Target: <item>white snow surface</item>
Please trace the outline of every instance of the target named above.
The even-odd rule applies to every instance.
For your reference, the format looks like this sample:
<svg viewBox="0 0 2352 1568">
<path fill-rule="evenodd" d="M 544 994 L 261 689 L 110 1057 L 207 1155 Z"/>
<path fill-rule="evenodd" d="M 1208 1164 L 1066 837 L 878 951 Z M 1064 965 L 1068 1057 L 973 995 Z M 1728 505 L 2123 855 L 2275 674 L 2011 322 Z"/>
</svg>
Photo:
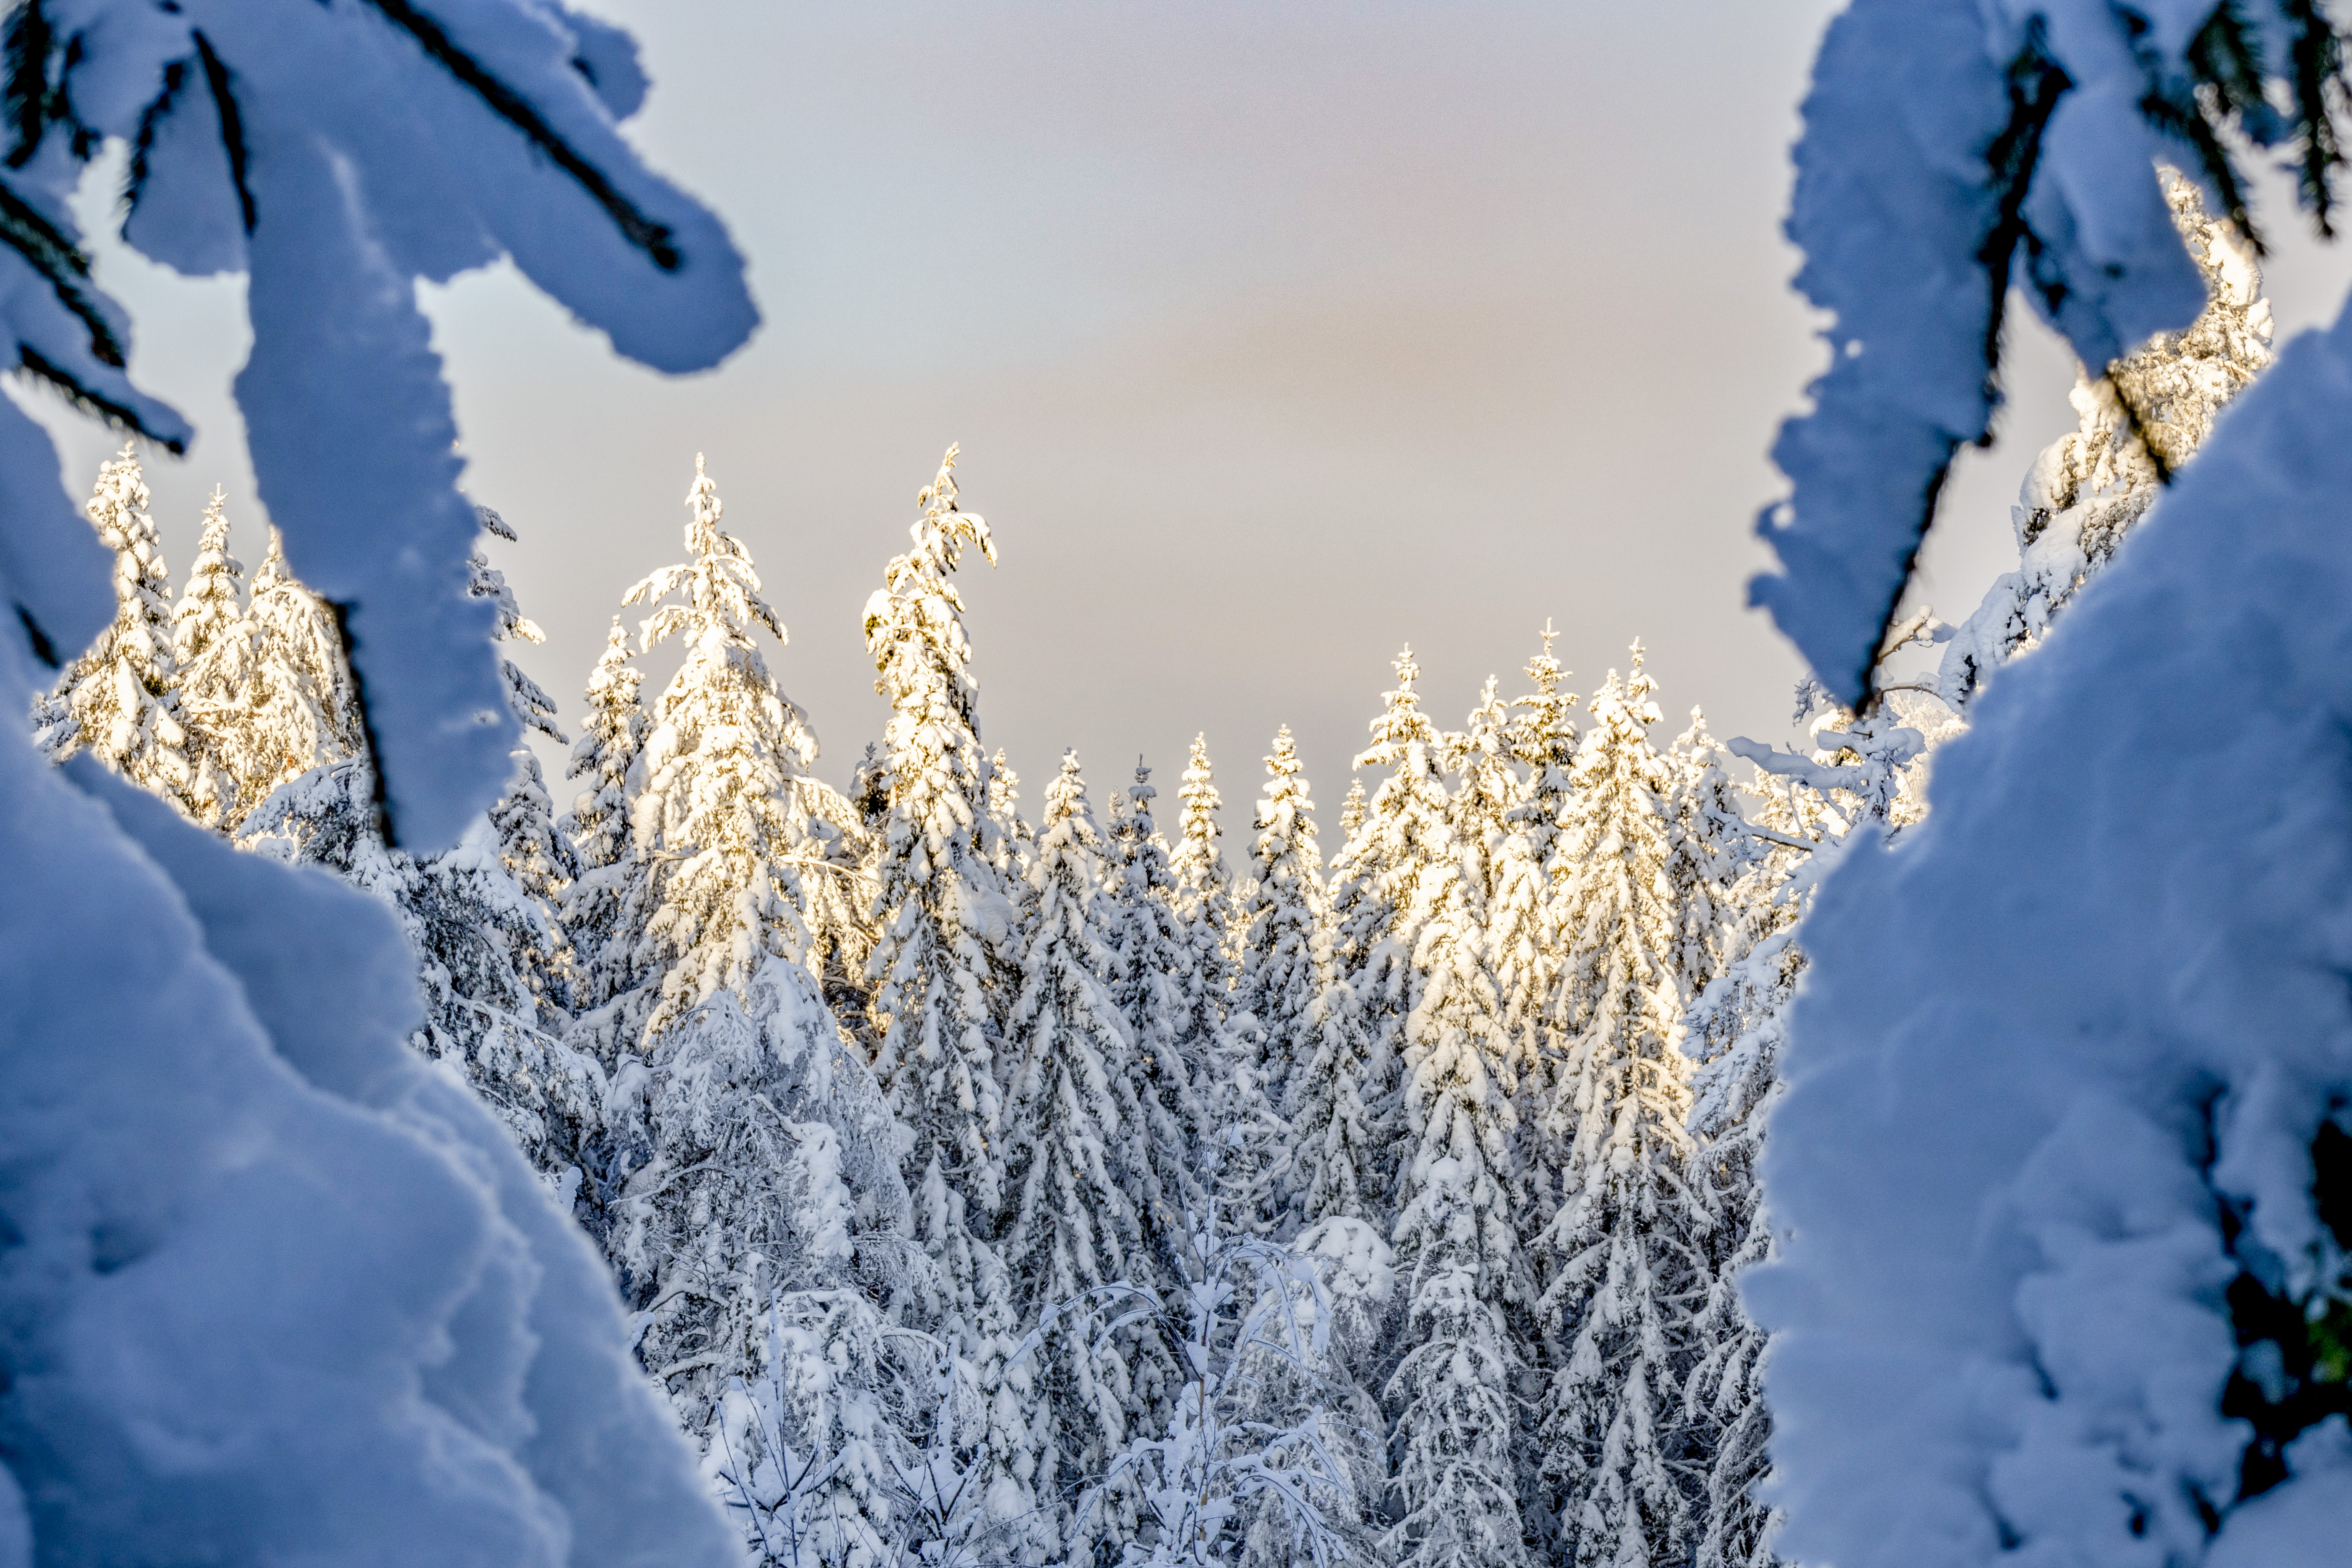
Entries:
<svg viewBox="0 0 2352 1568">
<path fill-rule="evenodd" d="M 2279 1487 L 2233 1508 L 2249 1426 L 2218 1413 L 2237 1351 L 2221 1294 L 2244 1261 L 2303 1292 L 2335 1256 L 2310 1194 L 2317 1124 L 2352 1096 L 2352 744 L 2351 495 L 2352 316 L 2288 344 L 2274 369 L 2222 416 L 2206 447 L 2036 657 L 2008 668 L 1973 710 L 1974 728 L 1937 753 L 1930 815 L 1894 848 L 1857 842 L 1823 888 L 1804 935 L 1813 962 L 1790 1016 L 1786 1098 L 1772 1120 L 1765 1188 L 1783 1250 L 1748 1287 L 1756 1319 L 1776 1333 L 1768 1371 L 1787 1556 L 1850 1568 L 1951 1568 L 1995 1562 L 2105 1568 L 2336 1562 L 2352 1524 L 2341 1423 L 2305 1433 Z M 2219 1221 L 2224 1200 L 2247 1216 L 2232 1258 Z M 2199 1499 L 2221 1519 L 2209 1542 Z"/>
<path fill-rule="evenodd" d="M 503 1131 L 469 1093 L 404 1049 L 400 1037 L 416 1016 L 411 961 L 388 914 L 362 893 L 233 849 L 85 760 L 60 774 L 20 742 L 0 747 L 0 848 L 12 875 L 0 952 L 0 1146 L 6 1149 L 0 1199 L 10 1245 L 0 1256 L 0 1448 L 24 1507 L 0 1498 L 0 1563 L 724 1563 L 733 1555 L 672 1426 L 632 1363 L 608 1281 L 583 1239 L 552 1211 Z"/>
</svg>

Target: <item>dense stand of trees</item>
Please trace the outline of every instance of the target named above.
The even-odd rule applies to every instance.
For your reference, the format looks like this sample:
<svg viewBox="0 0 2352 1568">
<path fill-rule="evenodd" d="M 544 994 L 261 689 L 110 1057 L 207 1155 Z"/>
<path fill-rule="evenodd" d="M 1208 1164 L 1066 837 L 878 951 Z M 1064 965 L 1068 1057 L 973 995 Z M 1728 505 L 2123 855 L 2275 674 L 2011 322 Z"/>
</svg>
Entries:
<svg viewBox="0 0 2352 1568">
<path fill-rule="evenodd" d="M 1107 791 L 1066 753 L 1031 826 L 1003 755 L 984 746 L 957 574 L 996 542 L 958 500 L 951 448 L 863 618 L 889 720 L 846 795 L 816 778 L 814 734 L 762 651 L 784 631 L 698 458 L 681 562 L 635 584 L 593 672 L 563 784 L 519 748 L 508 793 L 455 849 L 420 858 L 388 841 L 333 613 L 290 575 L 274 538 L 248 587 L 217 497 L 176 601 L 133 456 L 106 465 L 88 512 L 118 560 L 116 621 L 35 708 L 37 734 L 53 757 L 86 751 L 246 848 L 329 870 L 389 902 L 414 948 L 425 1011 L 415 1047 L 464 1073 L 602 1250 L 630 1310 L 639 1359 L 700 1447 L 709 1481 L 768 1562 L 1375 1562 L 1405 1565 L 1769 1563 L 1762 1335 L 1736 1285 L 1773 1247 L 1756 1178 L 1806 898 L 1843 844 L 1916 820 L 1925 756 L 2000 663 L 2032 647 L 2146 505 L 2111 405 L 2085 395 L 2084 427 L 2034 469 L 2017 573 L 1960 631 L 1916 616 L 1888 650 L 1950 642 L 1942 669 L 1865 716 L 1819 701 L 1810 756 L 1733 742 L 1759 769 L 1743 784 L 1699 716 L 1670 739 L 1640 647 L 1580 706 L 1545 631 L 1515 700 L 1490 680 L 1457 730 L 1427 711 L 1411 650 L 1400 655 L 1329 850 L 1288 731 L 1275 735 L 1247 822 L 1229 833 L 1205 740 L 1192 745 L 1171 817 L 1145 767 Z M 2224 279 L 2215 317 L 2125 369 L 2211 390 L 2179 463 L 2236 383 L 2211 366 L 2263 363 L 2255 295 Z M 506 638 L 539 639 L 500 575 L 477 554 L 472 580 Z M 557 704 L 509 663 L 508 702 L 522 725 L 559 740 Z M 2176 184 L 2179 221 L 2221 269 L 2227 238 Z M 649 700 L 636 658 L 675 639 L 684 660 Z"/>
</svg>

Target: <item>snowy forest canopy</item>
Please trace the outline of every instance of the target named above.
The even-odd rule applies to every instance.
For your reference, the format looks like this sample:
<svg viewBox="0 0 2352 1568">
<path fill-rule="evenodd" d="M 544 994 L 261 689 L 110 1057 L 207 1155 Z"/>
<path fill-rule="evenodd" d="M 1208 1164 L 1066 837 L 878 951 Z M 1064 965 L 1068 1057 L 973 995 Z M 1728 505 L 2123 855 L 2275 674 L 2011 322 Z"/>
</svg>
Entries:
<svg viewBox="0 0 2352 1568">
<path fill-rule="evenodd" d="M 560 782 L 518 738 L 562 734 L 563 706 L 495 650 L 538 634 L 477 542 L 514 529 L 467 498 L 415 284 L 500 258 L 656 369 L 709 367 L 757 321 L 725 231 L 619 135 L 648 85 L 625 35 L 552 3 L 86 4 L 11 11 L 0 305 L 24 370 L 118 428 L 177 452 L 187 426 L 129 383 L 121 313 L 91 286 L 68 198 L 100 146 L 133 147 L 125 239 L 184 273 L 243 272 L 254 345 L 236 388 L 272 531 L 249 577 L 219 501 L 175 589 L 133 446 L 103 468 L 77 520 L 38 426 L 0 400 L 0 580 L 16 612 L 0 679 L 28 721 L 0 770 L 0 1563 L 998 1563 L 2210 1564 L 2327 1562 L 2352 1522 L 2352 793 L 2348 791 L 2352 322 L 2273 349 L 2242 156 L 2277 149 L 2326 224 L 2345 89 L 2334 23 L 2302 0 L 2116 7 L 2099 0 L 1855 0 L 1817 62 L 1790 226 L 1833 352 L 1775 454 L 1793 489 L 1761 522 L 1785 569 L 1755 591 L 1811 660 L 1804 752 L 1667 728 L 1638 650 L 1580 701 L 1543 637 L 1511 692 L 1492 681 L 1457 729 L 1429 714 L 1405 654 L 1328 838 L 1286 735 L 1276 735 L 1245 828 L 1197 747 L 1166 810 L 1145 768 L 1094 790 L 1068 754 L 1028 816 L 1008 759 L 986 747 L 961 587 L 998 539 L 959 499 L 951 447 L 861 621 L 890 721 L 845 794 L 813 777 L 813 729 L 768 662 L 784 631 L 698 462 L 680 561 L 628 587 Z M 1906 598 L 1946 468 L 1996 408 L 2010 284 L 2080 355 L 2079 424 L 2022 476 L 2014 570 L 1957 625 Z M 650 697 L 638 659 L 667 644 L 678 673 Z"/>
<path fill-rule="evenodd" d="M 1203 739 L 1165 807 L 1144 765 L 1096 790 L 1066 754 L 1032 826 L 1005 754 L 984 746 L 959 569 L 998 557 L 989 525 L 960 506 L 952 447 L 865 611 L 863 634 L 893 716 L 845 795 L 815 777 L 813 728 L 768 663 L 785 634 L 698 458 L 679 562 L 625 590 L 559 784 L 519 745 L 505 794 L 450 851 L 417 856 L 385 836 L 357 690 L 329 606 L 291 574 L 274 534 L 249 582 L 217 495 L 176 593 L 130 450 L 100 474 L 88 516 L 116 557 L 117 619 L 35 708 L 37 740 L 52 758 L 89 752 L 241 848 L 339 875 L 396 911 L 426 1005 L 411 1046 L 471 1084 L 603 1255 L 630 1310 L 632 1342 L 756 1553 L 775 1563 L 1038 1561 L 1771 1563 L 1762 1331 L 1741 1306 L 1739 1277 L 1774 1247 L 1756 1182 L 1811 892 L 1850 842 L 1902 835 L 1925 816 L 1928 763 L 2000 668 L 2040 643 L 2236 395 L 2269 364 L 2269 321 L 2251 247 L 2176 176 L 2170 211 L 2209 281 L 2206 311 L 2075 395 L 2083 424 L 2032 468 L 2017 511 L 2020 564 L 1960 626 L 1917 613 L 1888 642 L 1884 706 L 1862 716 L 1804 689 L 1810 754 L 1714 740 L 1697 712 L 1670 739 L 1639 647 L 1581 702 L 1543 635 L 1511 696 L 1493 679 L 1457 729 L 1426 713 L 1407 650 L 1328 840 L 1287 731 L 1275 736 L 1228 855 L 1223 798 Z M 507 705 L 520 727 L 562 742 L 559 703 L 509 661 Z M 471 582 L 505 639 L 540 637 L 478 551 Z M 636 661 L 674 641 L 682 661 L 656 693 Z M 2126 399 L 2163 433 L 2153 456 L 2128 424 Z"/>
</svg>

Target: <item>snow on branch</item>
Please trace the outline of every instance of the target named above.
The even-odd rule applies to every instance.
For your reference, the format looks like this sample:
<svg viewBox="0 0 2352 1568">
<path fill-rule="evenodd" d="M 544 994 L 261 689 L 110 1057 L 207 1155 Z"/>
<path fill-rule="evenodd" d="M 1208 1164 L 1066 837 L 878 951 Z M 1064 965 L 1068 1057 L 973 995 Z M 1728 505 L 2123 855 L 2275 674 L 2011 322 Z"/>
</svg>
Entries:
<svg viewBox="0 0 2352 1568">
<path fill-rule="evenodd" d="M 756 321 L 738 255 L 716 217 L 646 169 L 616 124 L 643 97 L 633 52 L 612 28 L 520 0 L 367 0 L 360 5 L 258 6 L 195 0 L 168 9 L 110 0 L 79 7 L 33 2 L 9 26 L 9 150 L 0 194 L 0 266 L 30 269 L 11 307 L 20 363 L 100 416 L 179 449 L 186 426 L 125 384 L 116 314 L 90 292 L 64 208 L 81 165 L 109 136 L 135 149 L 124 237 L 147 257 L 189 275 L 245 271 L 254 349 L 236 384 L 260 489 L 299 574 L 342 614 L 368 730 L 377 743 L 387 826 L 425 851 L 446 847 L 503 786 L 515 732 L 485 610 L 467 592 L 478 515 L 460 495 L 450 401 L 413 287 L 510 257 L 520 271 L 639 362 L 672 373 L 710 366 L 745 340 Z M 19 612 L 55 645 L 78 646 L 80 618 L 19 595 Z"/>
<path fill-rule="evenodd" d="M 1962 443 L 1989 444 L 1999 403 L 2003 310 L 2013 282 L 2087 365 L 2100 373 L 2155 333 L 2186 326 L 2205 305 L 2204 281 L 2170 218 L 2158 163 L 2183 164 L 2221 209 L 2252 231 L 2228 143 L 2299 144 L 2304 201 L 2325 230 L 2339 151 L 2331 116 L 2343 85 L 2331 24 L 2309 0 L 2195 1 L 2131 10 L 2094 0 L 1858 0 L 1828 29 L 1806 102 L 1789 234 L 1807 256 L 1796 283 L 1811 302 L 1832 313 L 1829 369 L 1810 387 L 1813 409 L 1785 423 L 1773 454 L 1792 491 L 1759 518 L 1783 571 L 1754 579 L 1750 590 L 1842 703 L 1861 710 L 1873 698 L 1874 662 L 1908 582 L 1953 457 Z"/>
<path fill-rule="evenodd" d="M 1351 1494 L 1351 1481 L 1327 1435 L 1318 1381 L 1329 1346 L 1331 1300 L 1310 1258 L 1291 1247 L 1252 1236 L 1223 1233 L 1213 1205 L 1190 1236 L 1191 1277 L 1173 1293 L 1122 1280 L 1046 1307 L 1015 1359 L 1032 1356 L 1066 1319 L 1094 1322 L 1097 1354 L 1130 1325 L 1149 1324 L 1166 1340 L 1188 1377 L 1169 1403 L 1162 1432 L 1132 1438 L 1088 1491 L 1077 1529 L 1109 1499 L 1131 1489 L 1157 1531 L 1150 1546 L 1129 1548 L 1129 1568 L 1208 1568 L 1229 1561 L 1227 1532 L 1255 1501 L 1273 1503 L 1286 1526 L 1292 1561 L 1326 1568 L 1351 1558 L 1348 1536 L 1337 1513 Z M 1268 1369 L 1278 1365 L 1305 1388 L 1304 1407 L 1275 1420 L 1251 1418 Z"/>
</svg>

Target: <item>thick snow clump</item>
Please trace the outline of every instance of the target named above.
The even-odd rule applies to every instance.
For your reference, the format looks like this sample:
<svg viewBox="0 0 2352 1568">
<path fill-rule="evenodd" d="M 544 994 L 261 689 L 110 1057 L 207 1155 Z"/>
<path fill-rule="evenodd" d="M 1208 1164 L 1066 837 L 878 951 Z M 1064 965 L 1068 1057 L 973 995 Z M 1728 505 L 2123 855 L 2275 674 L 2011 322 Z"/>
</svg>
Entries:
<svg viewBox="0 0 2352 1568">
<path fill-rule="evenodd" d="M 2234 1368 L 2261 1382 L 2263 1344 L 2241 1352 L 2224 1295 L 2242 1277 L 2286 1300 L 2309 1300 L 2341 1277 L 2342 1249 L 2314 1201 L 2314 1141 L 2352 1099 L 2352 458 L 2339 434 L 2352 411 L 2352 319 L 2290 343 L 2038 655 L 2008 668 L 1972 710 L 1974 729 L 1938 753 L 1929 817 L 1893 850 L 1858 844 L 1822 893 L 1804 933 L 1814 963 L 1790 1018 L 1786 1092 L 1767 1156 L 1767 1199 L 1786 1244 L 1748 1289 L 1759 1320 L 1776 1331 L 1769 1373 L 1788 1555 L 1852 1568 L 1941 1568 L 2007 1561 L 2097 1565 L 2326 1562 L 2352 1530 L 2341 1419 L 2308 1429 L 2285 1450 L 2284 1481 L 2246 1458 L 2254 1428 L 2222 1411 Z"/>
</svg>

